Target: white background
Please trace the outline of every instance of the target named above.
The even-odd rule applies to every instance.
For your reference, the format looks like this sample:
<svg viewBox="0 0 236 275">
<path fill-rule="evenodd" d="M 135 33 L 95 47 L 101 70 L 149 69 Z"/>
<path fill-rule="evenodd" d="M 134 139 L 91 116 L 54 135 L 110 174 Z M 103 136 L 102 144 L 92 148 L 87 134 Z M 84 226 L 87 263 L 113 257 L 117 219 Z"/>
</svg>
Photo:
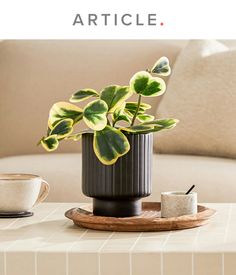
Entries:
<svg viewBox="0 0 236 275">
<path fill-rule="evenodd" d="M 43 0 L 39 1 L 31 0 L 0 0 L 0 39 L 8 39 L 12 38 L 25 39 L 29 38 L 42 39 L 130 39 L 137 39 L 141 38 L 152 39 L 188 39 L 192 38 L 227 39 L 236 39 L 236 6 L 235 1 L 223 0 L 154 0 L 139 1 L 137 0 L 99 0 L 95 1 L 87 0 Z M 150 13 L 157 13 L 159 22 L 164 22 L 164 26 L 155 26 L 143 27 L 137 26 L 103 27 L 74 26 L 72 25 L 74 18 L 77 13 L 84 15 L 91 13 L 115 13 L 119 14 L 128 13 L 134 14 L 139 13 L 143 15 Z"/>
</svg>

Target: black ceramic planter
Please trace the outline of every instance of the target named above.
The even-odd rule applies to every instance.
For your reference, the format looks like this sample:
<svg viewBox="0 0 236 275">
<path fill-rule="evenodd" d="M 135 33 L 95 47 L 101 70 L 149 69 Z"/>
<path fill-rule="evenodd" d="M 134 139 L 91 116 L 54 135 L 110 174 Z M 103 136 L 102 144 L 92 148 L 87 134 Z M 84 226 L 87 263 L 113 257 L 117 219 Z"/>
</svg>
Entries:
<svg viewBox="0 0 236 275">
<path fill-rule="evenodd" d="M 127 135 L 130 145 L 130 151 L 125 155 L 118 159 L 116 163 L 112 165 L 105 165 L 100 162 L 96 156 L 93 149 L 93 134 L 84 134 L 82 138 L 82 190 L 85 195 L 93 198 L 93 212 L 95 215 L 104 216 L 123 217 L 136 216 L 141 214 L 141 198 L 151 195 L 151 171 L 152 161 L 153 139 L 153 133 L 147 134 L 131 134 Z"/>
</svg>

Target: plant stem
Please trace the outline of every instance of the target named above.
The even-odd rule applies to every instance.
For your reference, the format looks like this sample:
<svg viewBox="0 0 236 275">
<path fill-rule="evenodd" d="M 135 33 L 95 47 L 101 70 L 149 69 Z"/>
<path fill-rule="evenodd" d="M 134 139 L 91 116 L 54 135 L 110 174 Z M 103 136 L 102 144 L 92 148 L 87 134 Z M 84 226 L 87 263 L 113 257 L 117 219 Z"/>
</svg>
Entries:
<svg viewBox="0 0 236 275">
<path fill-rule="evenodd" d="M 118 120 L 114 120 L 112 126 L 115 127 L 115 125 L 117 121 Z"/>
<path fill-rule="evenodd" d="M 111 125 L 111 124 L 108 117 L 108 113 L 107 116 L 107 123 L 110 127 Z"/>
<path fill-rule="evenodd" d="M 141 102 L 141 93 L 138 98 L 138 103 L 137 108 L 133 117 L 131 124 L 131 126 L 133 126 L 137 115 L 138 114 Z"/>
</svg>

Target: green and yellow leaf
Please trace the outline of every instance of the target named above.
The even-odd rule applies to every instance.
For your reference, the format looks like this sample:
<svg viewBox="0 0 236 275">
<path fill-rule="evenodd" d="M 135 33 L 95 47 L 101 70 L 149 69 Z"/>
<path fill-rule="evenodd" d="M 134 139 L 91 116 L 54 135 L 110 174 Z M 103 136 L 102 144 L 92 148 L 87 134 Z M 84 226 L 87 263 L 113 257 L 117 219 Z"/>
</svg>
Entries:
<svg viewBox="0 0 236 275">
<path fill-rule="evenodd" d="M 163 76 L 167 76 L 171 74 L 171 69 L 169 63 L 169 61 L 167 57 L 161 57 L 154 65 L 152 69 L 151 68 L 151 73 L 152 73 Z"/>
<path fill-rule="evenodd" d="M 179 121 L 178 119 L 168 118 L 166 119 L 158 119 L 151 121 L 142 123 L 142 125 L 157 125 L 167 128 L 175 126 Z"/>
<path fill-rule="evenodd" d="M 66 137 L 67 141 L 69 138 L 69 140 L 78 141 L 82 138 L 82 134 L 77 133 L 77 134 L 70 135 Z"/>
<path fill-rule="evenodd" d="M 123 114 L 127 116 L 131 119 L 133 118 L 134 114 L 134 112 L 130 112 L 129 110 L 125 109 L 123 113 Z"/>
<path fill-rule="evenodd" d="M 112 114 L 112 119 L 113 121 L 117 121 L 118 117 L 122 115 L 124 111 L 126 103 L 124 101 L 123 104 L 122 103 L 119 107 L 118 106 Z"/>
<path fill-rule="evenodd" d="M 141 124 L 147 126 L 152 126 L 154 127 L 151 132 L 155 132 L 167 129 L 171 129 L 175 127 L 179 121 L 180 120 L 169 118 L 167 119 L 159 119 L 148 122 L 145 122 Z"/>
<path fill-rule="evenodd" d="M 56 123 L 51 130 L 50 135 L 50 136 L 55 135 L 57 135 L 57 139 L 62 139 L 71 134 L 73 130 L 73 120 L 71 119 L 63 119 Z"/>
<path fill-rule="evenodd" d="M 106 114 L 107 116 L 108 107 L 105 101 L 98 99 L 88 103 L 84 109 L 83 118 L 84 122 L 86 123 L 88 127 L 96 131 L 100 131 L 100 130 L 104 129 L 107 124 L 107 119 Z"/>
<path fill-rule="evenodd" d="M 116 109 L 112 115 L 113 126 L 117 123 L 115 122 L 122 121 L 127 121 L 125 122 L 131 123 L 131 119 L 130 119 L 129 115 L 126 114 L 124 108 L 125 110 L 125 107 L 126 103 L 124 102 L 121 106 Z"/>
<path fill-rule="evenodd" d="M 94 135 L 93 145 L 95 154 L 102 163 L 106 165 L 111 165 L 115 163 L 119 157 L 126 154 L 129 151 L 130 147 L 127 137 L 120 131 L 117 129 L 110 126 L 106 126 L 102 131 L 96 131 Z"/>
<path fill-rule="evenodd" d="M 51 151 L 53 151 L 57 149 L 59 144 L 59 142 L 57 138 L 57 135 L 50 135 L 52 136 L 44 137 L 42 138 L 40 142 L 44 149 L 50 152 Z"/>
<path fill-rule="evenodd" d="M 137 119 L 141 122 L 148 122 L 153 121 L 155 117 L 153 115 L 145 114 L 139 114 L 137 117 Z"/>
<path fill-rule="evenodd" d="M 154 129 L 154 126 L 150 125 L 145 125 L 139 124 L 141 125 L 136 125 L 128 127 L 121 127 L 120 130 L 123 131 L 137 134 L 140 133 L 152 132 L 150 131 Z"/>
<path fill-rule="evenodd" d="M 129 110 L 133 110 L 136 111 L 138 104 L 137 102 L 126 102 L 125 108 Z M 140 103 L 139 109 L 143 111 L 145 111 L 151 108 L 151 105 L 150 105 L 146 103 Z"/>
<path fill-rule="evenodd" d="M 145 71 L 142 71 L 137 73 L 131 78 L 130 83 L 131 91 L 132 91 L 143 96 L 149 97 L 158 96 L 162 95 L 165 91 L 166 89 L 166 85 L 163 79 L 156 77 L 152 77 L 151 74 Z"/>
<path fill-rule="evenodd" d="M 69 118 L 73 120 L 73 124 L 74 124 L 81 120 L 83 116 L 83 110 L 75 105 L 65 102 L 58 102 L 53 105 L 49 113 L 49 116 L 48 125 L 50 129 L 59 121 L 63 119 Z"/>
<path fill-rule="evenodd" d="M 83 134 L 90 133 L 94 133 L 94 131 L 90 129 L 84 129 L 86 130 L 82 130 L 78 132 L 73 134 L 66 137 L 66 139 L 70 139 L 74 141 L 76 141 L 80 140 Z"/>
<path fill-rule="evenodd" d="M 136 109 L 138 104 L 137 102 L 126 102 L 126 108 L 132 109 Z M 146 103 L 140 103 L 140 108 L 144 109 L 142 110 L 147 110 L 151 108 L 151 105 Z"/>
<path fill-rule="evenodd" d="M 137 106 L 138 108 L 138 103 L 136 102 L 127 102 L 125 108 L 125 112 L 129 112 L 128 113 L 127 115 L 131 116 L 132 118 L 133 116 L 136 112 Z M 139 109 L 138 114 L 137 112 L 138 116 L 140 114 L 146 113 L 144 112 L 152 107 L 150 105 L 145 103 L 141 103 Z"/>
<path fill-rule="evenodd" d="M 106 102 L 108 107 L 108 112 L 110 113 L 114 112 L 117 108 L 123 104 L 125 100 L 127 100 L 132 94 L 128 86 L 121 86 L 115 85 L 113 86 L 109 86 L 105 88 L 101 91 L 100 98 Z"/>
<path fill-rule="evenodd" d="M 128 116 L 124 114 L 122 115 L 120 115 L 116 120 L 116 122 L 121 121 L 125 121 L 129 123 L 131 123 L 131 118 L 130 120 L 129 116 Z"/>
<path fill-rule="evenodd" d="M 93 89 L 83 89 L 81 90 L 80 90 L 73 94 L 70 99 L 70 102 L 77 103 L 92 97 L 99 97 L 99 96 L 98 92 Z"/>
</svg>

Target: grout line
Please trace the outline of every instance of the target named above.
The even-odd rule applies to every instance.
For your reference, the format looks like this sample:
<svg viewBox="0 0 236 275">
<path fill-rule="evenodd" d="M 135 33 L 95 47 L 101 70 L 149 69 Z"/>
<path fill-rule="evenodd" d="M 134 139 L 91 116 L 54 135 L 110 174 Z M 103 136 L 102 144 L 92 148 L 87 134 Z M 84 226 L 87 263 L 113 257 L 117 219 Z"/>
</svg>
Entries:
<svg viewBox="0 0 236 275">
<path fill-rule="evenodd" d="M 140 239 L 143 234 L 143 232 L 141 232 L 133 244 L 129 250 L 129 262 L 130 272 L 129 270 L 130 274 L 131 275 L 132 275 L 133 271 L 132 273 L 132 251 L 136 245 L 137 243 Z"/>
<path fill-rule="evenodd" d="M 224 243 L 226 242 L 227 236 L 229 230 L 229 226 L 232 212 L 232 207 L 233 209 L 232 204 L 229 205 L 229 210 L 228 215 L 227 222 L 225 230 Z"/>
<path fill-rule="evenodd" d="M 101 252 L 104 247 L 107 243 L 112 237 L 115 233 L 116 232 L 112 232 L 109 236 L 104 242 L 98 250 L 97 252 L 98 254 L 98 274 L 101 275 Z"/>
<path fill-rule="evenodd" d="M 1 230 L 5 230 L 12 226 L 14 224 L 20 219 L 18 218 L 14 220 L 12 222 L 6 226 L 2 228 L 1 229 Z"/>
<path fill-rule="evenodd" d="M 221 256 L 222 265 L 221 263 L 222 269 L 222 275 L 224 275 L 224 252 L 222 252 L 222 258 Z"/>
<path fill-rule="evenodd" d="M 195 271 L 194 273 L 194 254 L 195 248 L 194 248 L 196 243 L 197 243 L 198 238 L 201 228 L 202 227 L 198 227 L 195 237 L 193 243 L 192 258 L 191 256 L 192 263 L 191 268 L 192 266 L 192 275 L 194 275 Z"/>
<path fill-rule="evenodd" d="M 34 275 L 37 275 L 38 271 L 37 273 L 37 259 L 36 252 L 34 252 Z"/>
<path fill-rule="evenodd" d="M 73 241 L 73 243 L 66 251 L 66 275 L 69 275 L 69 252 L 73 247 L 73 246 L 77 244 L 79 240 L 80 240 L 86 235 L 89 230 L 90 229 L 86 229 L 74 243 Z"/>
<path fill-rule="evenodd" d="M 44 222 L 46 220 L 52 215 L 65 204 L 63 203 L 60 204 L 53 210 L 47 215 L 42 219 L 38 222 Z M 36 248 L 36 250 L 34 252 L 34 256 L 35 270 L 34 275 L 37 275 L 38 273 L 38 269 L 37 271 L 38 267 L 37 257 L 38 249 L 40 248 Z M 54 234 L 58 232 L 58 231 L 53 233 L 46 239 L 50 239 Z"/>
<path fill-rule="evenodd" d="M 4 275 L 7 275 L 7 267 L 6 252 L 6 248 L 3 253 L 4 261 Z M 5 230 L 9 228 L 16 223 L 19 219 L 18 217 L 17 219 L 13 221 L 9 224 L 0 230 Z M 9 248 L 8 246 L 7 249 Z"/>
<path fill-rule="evenodd" d="M 6 262 L 6 253 L 4 250 L 4 275 L 7 275 L 7 271 Z"/>
<path fill-rule="evenodd" d="M 191 274 L 194 275 L 194 253 L 192 250 L 191 261 Z"/>
<path fill-rule="evenodd" d="M 225 246 L 225 244 L 227 239 L 227 235 L 229 230 L 230 220 L 231 220 L 232 208 L 233 208 L 231 203 L 229 206 L 229 209 L 227 221 L 225 232 L 224 238 L 223 242 Z M 221 263 L 222 269 L 222 275 L 224 275 L 225 264 L 224 263 L 224 249 L 222 252 L 222 265 Z"/>
<path fill-rule="evenodd" d="M 160 257 L 161 255 L 161 269 L 160 267 L 161 271 L 161 275 L 164 275 L 164 265 L 163 267 L 164 263 L 163 252 L 164 247 L 168 241 L 168 240 L 170 237 L 172 231 L 169 231 L 169 232 L 164 242 L 163 241 Z"/>
<path fill-rule="evenodd" d="M 20 240 L 23 236 L 27 235 L 28 232 L 25 232 L 24 234 L 20 236 L 10 244 L 9 245 L 5 250 L 4 248 L 4 275 L 7 275 L 7 252 L 11 247 L 15 245 L 16 242 Z M 11 223 L 2 229 L 8 229 L 18 221 L 21 219 L 19 218 L 18 218 Z M 39 222 L 43 221 L 44 220 L 49 216 L 55 212 L 61 205 L 60 205 L 57 207 L 51 212 L 45 217 L 41 220 Z M 38 274 L 36 273 L 35 273 L 36 275 Z"/>
</svg>

